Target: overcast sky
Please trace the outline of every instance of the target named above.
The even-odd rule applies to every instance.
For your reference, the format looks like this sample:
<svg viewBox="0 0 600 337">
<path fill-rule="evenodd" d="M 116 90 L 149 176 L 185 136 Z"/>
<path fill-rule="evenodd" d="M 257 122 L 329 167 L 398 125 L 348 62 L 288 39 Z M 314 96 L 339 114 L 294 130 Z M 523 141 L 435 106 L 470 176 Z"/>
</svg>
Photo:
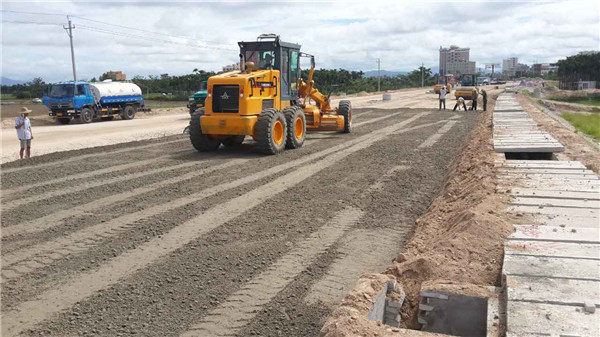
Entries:
<svg viewBox="0 0 600 337">
<path fill-rule="evenodd" d="M 477 61 L 477 68 L 515 55 L 521 63 L 553 62 L 585 50 L 600 50 L 600 1 L 528 2 L 433 2 L 402 1 L 324 2 L 199 2 L 97 1 L 78 1 L 2 2 L 2 76 L 20 80 L 29 80 L 38 76 L 47 81 L 72 80 L 70 52 L 68 36 L 60 25 L 66 23 L 65 15 L 44 15 L 7 12 L 14 11 L 73 15 L 75 54 L 78 78 L 89 79 L 109 70 L 121 70 L 130 78 L 135 75 L 188 74 L 194 69 L 217 70 L 238 60 L 237 41 L 255 39 L 260 33 L 277 33 L 283 40 L 302 44 L 302 51 L 316 55 L 317 67 L 362 70 L 376 70 L 376 59 L 381 57 L 383 70 L 413 70 L 423 62 L 428 67 L 438 67 L 439 46 L 457 45 L 471 48 L 471 60 Z M 48 25 L 18 23 L 34 22 Z"/>
</svg>

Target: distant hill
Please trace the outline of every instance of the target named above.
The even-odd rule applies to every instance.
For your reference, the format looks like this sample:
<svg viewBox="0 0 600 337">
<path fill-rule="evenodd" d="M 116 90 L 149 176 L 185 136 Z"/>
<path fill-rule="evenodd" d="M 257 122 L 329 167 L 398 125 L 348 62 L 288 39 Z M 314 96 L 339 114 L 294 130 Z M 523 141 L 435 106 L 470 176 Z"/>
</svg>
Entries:
<svg viewBox="0 0 600 337">
<path fill-rule="evenodd" d="M 388 76 L 386 77 L 395 77 L 399 75 L 405 75 L 409 73 L 408 71 L 395 71 L 381 70 L 380 74 L 381 74 L 382 77 Z M 368 71 L 364 72 L 364 76 L 367 77 L 377 77 L 377 70 L 371 70 L 373 71 Z"/>
<path fill-rule="evenodd" d="M 2 76 L 0 79 L 0 83 L 3 85 L 9 85 L 23 84 L 27 82 L 25 81 L 15 80 L 8 78 Z"/>
</svg>

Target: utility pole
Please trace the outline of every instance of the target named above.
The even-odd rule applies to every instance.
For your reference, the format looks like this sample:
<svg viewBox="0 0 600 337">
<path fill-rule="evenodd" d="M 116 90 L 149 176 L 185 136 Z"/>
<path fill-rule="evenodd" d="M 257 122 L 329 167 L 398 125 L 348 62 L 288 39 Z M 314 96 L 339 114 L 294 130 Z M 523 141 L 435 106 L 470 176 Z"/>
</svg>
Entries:
<svg viewBox="0 0 600 337">
<path fill-rule="evenodd" d="M 382 91 L 380 89 L 380 63 L 381 61 L 378 57 L 377 61 L 378 65 L 378 92 Z"/>
<path fill-rule="evenodd" d="M 424 65 L 422 62 L 421 68 L 422 82 L 421 80 L 422 84 L 421 82 L 421 87 L 424 87 Z"/>
<path fill-rule="evenodd" d="M 68 27 L 63 26 L 63 27 L 67 32 L 68 35 L 70 39 L 71 54 L 72 62 L 73 79 L 74 83 L 77 81 L 76 73 L 75 60 L 73 42 L 73 35 L 72 31 L 75 27 L 71 22 L 71 21 L 68 15 L 67 17 L 68 23 Z"/>
</svg>

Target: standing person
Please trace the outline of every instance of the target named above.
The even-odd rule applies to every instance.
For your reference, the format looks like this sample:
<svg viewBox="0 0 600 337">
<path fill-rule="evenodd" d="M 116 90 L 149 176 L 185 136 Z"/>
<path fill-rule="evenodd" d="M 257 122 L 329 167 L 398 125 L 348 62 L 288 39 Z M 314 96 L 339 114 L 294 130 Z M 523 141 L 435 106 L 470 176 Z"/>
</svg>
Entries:
<svg viewBox="0 0 600 337">
<path fill-rule="evenodd" d="M 483 88 L 481 93 L 482 97 L 483 111 L 486 112 L 487 110 L 487 93 Z"/>
<path fill-rule="evenodd" d="M 17 131 L 17 135 L 20 141 L 20 158 L 23 159 L 24 151 L 26 149 L 26 158 L 30 158 L 31 141 L 33 138 L 31 128 L 31 124 L 28 116 L 31 111 L 26 107 L 22 107 L 21 111 L 21 115 L 15 119 L 15 127 Z"/>
<path fill-rule="evenodd" d="M 477 110 L 477 105 L 478 93 L 476 88 L 473 88 L 472 93 L 472 110 L 475 111 Z"/>
<path fill-rule="evenodd" d="M 446 86 L 443 86 L 441 90 L 439 92 L 439 110 L 441 110 L 443 105 L 444 110 L 446 110 L 445 97 L 447 93 Z"/>
<path fill-rule="evenodd" d="M 460 105 L 462 105 L 465 112 L 467 109 L 464 98 L 463 97 L 459 97 L 456 102 L 455 107 L 454 105 L 453 111 L 457 111 L 456 110 L 458 106 L 460 112 Z"/>
</svg>

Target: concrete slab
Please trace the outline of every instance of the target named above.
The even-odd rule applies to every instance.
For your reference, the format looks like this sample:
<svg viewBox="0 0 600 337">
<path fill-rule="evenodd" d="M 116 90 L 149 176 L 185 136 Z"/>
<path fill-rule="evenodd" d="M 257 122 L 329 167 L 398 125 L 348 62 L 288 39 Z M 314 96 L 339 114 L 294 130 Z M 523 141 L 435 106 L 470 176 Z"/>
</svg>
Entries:
<svg viewBox="0 0 600 337">
<path fill-rule="evenodd" d="M 600 260 L 600 244 L 585 243 L 563 242 L 524 240 L 510 240 L 504 244 L 505 254 L 514 255 L 528 255 L 542 257 L 567 257 L 585 259 L 593 259 Z"/>
<path fill-rule="evenodd" d="M 597 181 L 600 179 L 594 174 L 580 174 L 576 172 L 572 173 L 559 174 L 549 173 L 528 173 L 506 172 L 498 172 L 498 178 L 503 179 L 521 179 L 544 180 L 549 179 L 553 181 L 572 180 Z"/>
<path fill-rule="evenodd" d="M 548 165 L 553 167 L 557 166 L 576 167 L 587 168 L 583 164 L 577 161 L 565 161 L 543 160 L 512 160 L 504 159 L 506 160 L 497 161 L 495 162 L 507 166 L 535 166 Z"/>
<path fill-rule="evenodd" d="M 600 281 L 600 260 L 563 258 L 543 257 L 520 255 L 505 255 L 504 259 L 503 272 L 505 275 L 522 276 L 544 278 L 558 278 L 579 280 Z"/>
<path fill-rule="evenodd" d="M 596 281 L 590 281 L 546 278 L 511 276 L 507 276 L 506 280 L 508 301 L 514 301 L 564 305 L 583 307 L 585 302 L 591 302 L 600 308 L 600 283 Z"/>
<path fill-rule="evenodd" d="M 596 209 L 600 210 L 600 200 L 587 200 L 567 199 L 545 198 L 521 197 L 517 197 L 509 203 L 512 205 L 534 206 L 553 207 L 560 207 L 577 208 L 592 209 Z"/>
<path fill-rule="evenodd" d="M 584 313 L 580 308 L 572 306 L 568 306 L 511 301 L 509 301 L 507 307 L 507 336 L 518 336 L 520 337 L 533 335 L 540 336 L 598 336 L 598 331 L 600 331 L 600 309 L 593 314 Z"/>
<path fill-rule="evenodd" d="M 529 213 L 520 213 L 522 218 L 537 224 L 551 226 L 569 226 L 575 228 L 599 228 L 600 218 L 576 217 L 560 215 L 537 214 Z"/>
<path fill-rule="evenodd" d="M 567 227 L 551 226 L 529 225 L 515 225 L 515 231 L 509 237 L 510 240 L 542 241 L 557 242 L 580 243 L 600 244 L 600 227 L 596 228 L 581 228 Z"/>
<path fill-rule="evenodd" d="M 593 200 L 600 201 L 600 192 L 581 192 L 559 191 L 547 190 L 539 189 L 517 188 L 513 188 L 510 190 L 510 194 L 521 197 L 551 198 L 563 199 L 586 200 Z"/>
<path fill-rule="evenodd" d="M 595 172 L 586 169 L 578 168 L 562 168 L 564 167 L 547 168 L 515 167 L 510 168 L 508 167 L 501 167 L 497 169 L 497 173 L 504 174 L 547 174 L 560 175 L 581 175 L 596 176 Z"/>
<path fill-rule="evenodd" d="M 600 219 L 600 210 L 595 209 L 570 208 L 550 206 L 552 207 L 526 206 L 520 206 L 510 206 L 507 208 L 511 211 L 530 213 L 540 214 L 555 215 L 559 215 L 576 218 L 581 218 Z"/>
</svg>

